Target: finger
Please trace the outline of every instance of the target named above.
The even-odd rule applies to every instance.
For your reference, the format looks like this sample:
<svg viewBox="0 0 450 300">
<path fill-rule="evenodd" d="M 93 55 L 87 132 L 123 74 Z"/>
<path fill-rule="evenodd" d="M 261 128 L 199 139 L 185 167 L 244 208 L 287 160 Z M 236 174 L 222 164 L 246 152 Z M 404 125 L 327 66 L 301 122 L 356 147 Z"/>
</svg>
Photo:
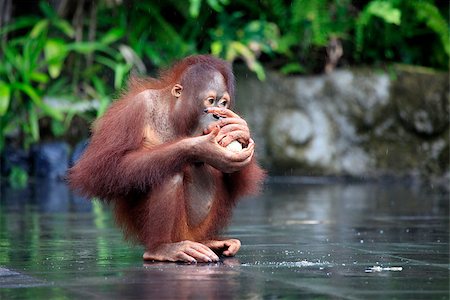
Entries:
<svg viewBox="0 0 450 300">
<path fill-rule="evenodd" d="M 217 121 L 221 126 L 221 127 L 225 126 L 229 124 L 238 124 L 243 125 L 247 127 L 248 127 L 247 122 L 243 119 L 239 117 L 227 117 L 225 118 L 221 118 L 221 119 Z"/>
<path fill-rule="evenodd" d="M 242 148 L 244 149 L 238 152 L 233 152 L 232 151 L 230 160 L 237 163 L 246 161 L 253 156 L 254 150 L 254 144 L 249 144 L 247 148 Z"/>
<path fill-rule="evenodd" d="M 217 127 L 221 128 L 220 123 L 220 121 L 216 121 L 216 122 L 211 123 L 203 130 L 204 134 L 208 134 L 212 131 Z"/>
<path fill-rule="evenodd" d="M 253 157 L 254 153 L 255 152 L 251 152 L 251 153 L 248 158 L 247 158 L 243 161 L 237 163 L 237 167 L 240 169 L 244 167 L 250 163 Z"/>
<path fill-rule="evenodd" d="M 209 241 L 208 245 L 210 248 L 215 250 L 225 247 L 225 245 L 223 241 L 219 241 L 215 240 L 210 242 Z"/>
<path fill-rule="evenodd" d="M 215 261 L 215 262 L 219 261 L 219 257 L 208 247 L 200 243 L 197 245 L 193 246 L 194 249 L 203 254 L 211 259 L 211 261 Z"/>
<path fill-rule="evenodd" d="M 196 250 L 208 255 L 210 254 L 215 255 L 215 254 L 209 247 L 204 244 L 200 242 L 191 242 L 191 243 L 190 247 Z"/>
<path fill-rule="evenodd" d="M 180 252 L 176 257 L 177 261 L 181 261 L 190 263 L 194 264 L 197 263 L 197 260 L 193 257 L 183 252 Z"/>
<path fill-rule="evenodd" d="M 248 156 L 252 156 L 254 152 L 255 148 L 255 144 L 250 142 L 246 148 L 242 148 L 244 149 L 240 152 L 237 153 L 241 153 Z"/>
<path fill-rule="evenodd" d="M 212 107 L 208 107 L 206 110 L 207 113 L 213 113 L 217 114 L 221 116 L 230 117 L 239 117 L 238 115 L 229 109 L 225 108 Z"/>
<path fill-rule="evenodd" d="M 220 131 L 221 134 L 226 134 L 231 132 L 236 131 L 250 132 L 248 127 L 245 125 L 241 124 L 237 124 L 233 123 L 234 124 L 229 124 L 225 126 L 222 127 Z"/>
<path fill-rule="evenodd" d="M 247 122 L 244 120 L 240 118 L 223 118 L 219 120 L 208 125 L 203 131 L 204 134 L 208 134 L 209 132 L 213 130 L 214 127 L 218 126 L 222 128 L 224 128 L 230 125 L 240 125 L 246 128 L 243 130 L 249 130 L 248 127 Z"/>
<path fill-rule="evenodd" d="M 217 121 L 212 123 L 211 123 L 207 125 L 207 127 L 203 130 L 204 134 L 207 134 L 214 130 L 218 125 L 220 128 L 220 124 L 219 121 Z"/>
<path fill-rule="evenodd" d="M 237 162 L 234 164 L 235 170 L 236 171 L 240 170 L 249 164 L 250 164 L 253 158 L 254 151 L 244 160 L 239 162 Z"/>
<path fill-rule="evenodd" d="M 213 139 L 216 138 L 220 131 L 220 127 L 219 126 L 215 126 L 209 133 L 208 135 Z"/>
<path fill-rule="evenodd" d="M 241 126 L 241 130 L 243 130 L 250 131 L 247 123 L 245 120 L 238 118 L 223 118 L 218 121 L 217 120 L 217 125 L 219 125 L 223 131 L 227 132 L 228 131 L 232 131 L 236 128 L 232 126 Z M 233 127 L 228 127 L 231 126 Z"/>
<path fill-rule="evenodd" d="M 211 262 L 213 261 L 209 256 L 204 254 L 197 250 L 193 248 L 189 248 L 185 250 L 184 251 L 184 252 L 195 259 L 199 262 Z"/>
<path fill-rule="evenodd" d="M 247 145 L 250 137 L 249 136 L 247 132 L 239 131 L 234 131 L 232 132 L 220 139 L 219 138 L 219 143 L 224 147 L 228 146 L 229 144 L 235 140 L 237 140 L 242 144 L 245 146 Z"/>
<path fill-rule="evenodd" d="M 228 250 L 232 253 L 233 253 L 233 255 L 237 253 L 239 250 L 241 246 L 241 242 L 238 240 L 236 240 L 230 243 L 231 244 Z"/>
<path fill-rule="evenodd" d="M 223 252 L 224 255 L 229 256 L 233 256 L 237 253 L 240 248 L 240 241 L 236 240 L 237 241 L 226 241 L 225 243 L 228 247 L 228 249 Z"/>
<path fill-rule="evenodd" d="M 247 147 L 245 148 L 244 149 L 244 150 L 248 150 L 254 152 L 255 148 L 256 145 L 255 145 L 254 141 L 250 138 L 249 138 Z"/>
<path fill-rule="evenodd" d="M 251 153 L 251 155 L 247 158 L 244 160 L 236 162 L 234 162 L 228 166 L 228 168 L 222 170 L 222 172 L 227 173 L 233 173 L 242 169 L 251 163 L 253 158 L 253 153 Z"/>
</svg>

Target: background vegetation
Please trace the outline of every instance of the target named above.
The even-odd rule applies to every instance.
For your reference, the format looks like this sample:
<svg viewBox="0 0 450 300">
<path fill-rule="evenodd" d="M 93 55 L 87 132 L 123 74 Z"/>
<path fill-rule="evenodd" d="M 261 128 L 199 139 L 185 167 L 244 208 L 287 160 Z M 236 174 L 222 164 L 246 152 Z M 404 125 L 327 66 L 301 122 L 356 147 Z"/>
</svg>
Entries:
<svg viewBox="0 0 450 300">
<path fill-rule="evenodd" d="M 369 1 L 349 0 L 262 0 L 258 1 L 236 0 L 188 0 L 144 1 L 122 0 L 73 1 L 56 0 L 39 2 L 0 0 L 0 152 L 8 144 L 27 149 L 46 135 L 52 138 L 63 136 L 75 119 L 91 122 L 94 118 L 102 114 L 118 90 L 122 88 L 129 74 L 153 74 L 157 68 L 166 66 L 174 60 L 196 53 L 210 53 L 230 61 L 242 61 L 264 81 L 266 68 L 276 69 L 285 74 L 321 73 L 343 65 L 365 65 L 384 66 L 389 63 L 404 63 L 448 70 L 450 55 L 448 1 L 418 0 L 373 0 Z M 12 175 L 20 178 L 24 172 L 16 171 Z"/>
</svg>

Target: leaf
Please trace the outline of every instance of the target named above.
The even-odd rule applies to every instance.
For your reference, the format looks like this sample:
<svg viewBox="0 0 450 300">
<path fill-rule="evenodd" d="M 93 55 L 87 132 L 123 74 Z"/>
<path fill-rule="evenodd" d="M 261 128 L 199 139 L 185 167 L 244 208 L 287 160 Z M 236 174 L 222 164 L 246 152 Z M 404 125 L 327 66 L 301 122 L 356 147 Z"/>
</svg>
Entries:
<svg viewBox="0 0 450 300">
<path fill-rule="evenodd" d="M 264 81 L 265 79 L 265 74 L 263 66 L 258 62 L 256 58 L 254 53 L 245 45 L 240 42 L 234 41 L 230 43 L 226 57 L 226 60 L 231 61 L 235 59 L 238 54 L 243 58 L 247 65 L 249 69 L 255 72 L 259 80 Z"/>
<path fill-rule="evenodd" d="M 70 24 L 70 23 L 63 19 L 55 19 L 57 20 L 53 20 L 53 22 L 54 26 L 61 30 L 61 31 L 69 37 L 72 38 L 74 38 L 75 34 L 75 30 L 73 28 Z"/>
<path fill-rule="evenodd" d="M 32 86 L 19 82 L 14 82 L 16 83 L 12 83 L 11 86 L 14 89 L 16 89 L 21 91 L 27 95 L 38 107 L 41 107 L 43 104 L 41 97 L 39 96 Z"/>
<path fill-rule="evenodd" d="M 104 46 L 97 42 L 75 42 L 77 43 L 72 43 L 66 46 L 68 51 L 74 51 L 81 54 L 89 54 L 97 50 L 104 48 Z"/>
<path fill-rule="evenodd" d="M 218 0 L 207 0 L 207 2 L 211 8 L 218 12 L 222 12 L 223 11 L 223 7 L 221 5 Z M 224 3 L 223 1 L 222 3 Z"/>
<path fill-rule="evenodd" d="M 374 0 L 369 3 L 363 10 L 360 14 L 356 21 L 355 26 L 355 41 L 356 47 L 355 56 L 358 60 L 361 52 L 362 52 L 364 39 L 364 29 L 369 23 L 372 16 L 376 16 L 382 19 L 387 23 L 391 23 L 396 25 L 400 25 L 401 21 L 401 11 L 398 9 L 393 7 L 392 3 L 381 0 Z"/>
<path fill-rule="evenodd" d="M 47 83 L 49 80 L 49 78 L 47 74 L 35 71 L 36 72 L 31 73 L 30 76 L 30 80 L 41 83 Z"/>
<path fill-rule="evenodd" d="M 12 47 L 8 47 L 4 48 L 4 53 L 7 59 L 6 61 L 7 61 L 13 65 L 19 72 L 23 72 L 23 66 L 20 54 Z"/>
<path fill-rule="evenodd" d="M 43 1 L 42 0 L 39 4 L 40 8 L 44 14 L 48 19 L 53 19 L 57 18 L 57 15 L 53 8 L 47 3 Z"/>
<path fill-rule="evenodd" d="M 166 39 L 166 42 L 176 48 L 181 48 L 185 47 L 185 43 L 183 38 L 177 29 L 160 14 L 158 10 L 149 10 L 148 13 L 151 14 L 151 17 L 154 18 L 155 22 L 160 28 L 161 31 L 164 35 Z M 178 52 L 183 52 L 183 49 L 178 49 Z"/>
<path fill-rule="evenodd" d="M 440 13 L 437 7 L 430 3 L 422 2 L 418 2 L 413 4 L 418 18 L 418 19 L 423 20 L 429 28 L 435 32 L 440 38 L 443 47 L 447 55 L 450 56 L 450 51 L 449 28 L 448 24 Z"/>
<path fill-rule="evenodd" d="M 39 119 L 36 110 L 31 110 L 28 112 L 29 116 L 29 127 L 33 143 L 39 141 L 40 137 L 39 132 Z"/>
<path fill-rule="evenodd" d="M 9 85 L 2 81 L 0 81 L 0 116 L 4 116 L 7 111 L 9 106 L 11 90 Z"/>
<path fill-rule="evenodd" d="M 61 72 L 64 60 L 67 54 L 67 49 L 65 44 L 62 40 L 58 39 L 49 39 L 46 43 L 44 48 L 44 52 L 46 60 L 48 64 L 48 70 L 50 75 L 53 79 L 59 76 Z"/>
<path fill-rule="evenodd" d="M 22 17 L 17 19 L 12 23 L 5 26 L 0 29 L 0 36 L 6 33 L 24 28 L 35 25 L 38 22 L 39 18 L 32 16 L 28 16 L 26 17 Z"/>
<path fill-rule="evenodd" d="M 58 79 L 54 80 L 51 81 L 46 91 L 46 94 L 47 96 L 52 95 L 61 95 L 65 89 L 68 85 L 68 78 L 60 77 Z"/>
<path fill-rule="evenodd" d="M 54 108 L 46 104 L 43 104 L 41 108 L 46 114 L 47 115 L 59 121 L 62 121 L 64 118 L 63 114 L 61 112 Z"/>
<path fill-rule="evenodd" d="M 213 41 L 215 42 L 211 43 L 211 54 L 219 57 L 221 56 L 223 49 L 223 43 L 219 41 Z"/>
<path fill-rule="evenodd" d="M 163 61 L 159 52 L 152 47 L 146 47 L 145 46 L 144 51 L 146 55 L 154 65 L 159 66 L 163 65 Z"/>
<path fill-rule="evenodd" d="M 189 13 L 191 17 L 196 18 L 198 17 L 200 9 L 201 4 L 201 0 L 190 0 Z"/>
<path fill-rule="evenodd" d="M 108 67 L 113 70 L 115 69 L 116 63 L 115 61 L 107 57 L 100 55 L 96 55 L 95 58 L 95 60 L 101 64 L 102 64 Z"/>
<path fill-rule="evenodd" d="M 105 96 L 106 94 L 105 84 L 96 76 L 93 76 L 92 79 L 92 81 L 97 92 L 101 95 Z"/>
<path fill-rule="evenodd" d="M 281 73 L 286 75 L 294 73 L 305 73 L 306 71 L 304 67 L 299 63 L 295 62 L 291 63 L 289 63 L 283 66 L 280 70 Z"/>
<path fill-rule="evenodd" d="M 46 19 L 44 19 L 40 21 L 36 23 L 36 24 L 31 31 L 29 35 L 32 38 L 36 38 L 44 32 L 44 30 L 47 30 L 49 25 L 49 21 Z"/>
<path fill-rule="evenodd" d="M 254 61 L 252 66 L 249 68 L 255 72 L 257 76 L 260 81 L 264 81 L 266 78 L 265 72 L 263 67 L 261 63 L 257 61 Z"/>
<path fill-rule="evenodd" d="M 126 74 L 127 70 L 126 65 L 120 63 L 115 66 L 115 74 L 114 85 L 115 89 L 118 89 L 122 87 L 122 84 Z"/>
<path fill-rule="evenodd" d="M 369 13 L 373 15 L 383 19 L 386 23 L 392 23 L 390 24 L 400 25 L 401 23 L 401 11 L 398 9 L 393 7 L 393 4 L 390 2 L 384 1 L 378 0 L 380 1 L 373 1 L 368 5 L 367 10 Z"/>
<path fill-rule="evenodd" d="M 125 34 L 125 30 L 124 29 L 119 27 L 115 27 L 110 30 L 105 34 L 103 36 L 100 41 L 102 44 L 106 44 L 107 45 L 117 41 L 122 38 Z"/>
<path fill-rule="evenodd" d="M 99 106 L 97 110 L 97 118 L 101 117 L 104 114 L 110 103 L 109 98 L 105 97 L 101 97 L 100 100 Z"/>
<path fill-rule="evenodd" d="M 51 130 L 54 136 L 59 137 L 63 135 L 65 133 L 66 129 L 63 122 L 53 119 L 51 121 Z"/>
<path fill-rule="evenodd" d="M 41 96 L 39 96 L 35 89 L 29 85 L 22 83 L 18 82 L 11 84 L 11 88 L 19 90 L 26 94 L 38 108 L 42 109 L 46 114 L 58 120 L 62 121 L 63 117 L 62 113 L 51 107 L 43 103 Z"/>
<path fill-rule="evenodd" d="M 46 42 L 47 37 L 46 35 L 42 35 L 35 39 L 30 39 L 29 44 L 27 41 L 26 46 L 26 47 L 30 49 L 29 52 L 29 58 L 30 70 L 40 69 L 38 65 L 44 63 L 44 59 L 42 59 L 43 54 L 43 50 Z"/>
</svg>

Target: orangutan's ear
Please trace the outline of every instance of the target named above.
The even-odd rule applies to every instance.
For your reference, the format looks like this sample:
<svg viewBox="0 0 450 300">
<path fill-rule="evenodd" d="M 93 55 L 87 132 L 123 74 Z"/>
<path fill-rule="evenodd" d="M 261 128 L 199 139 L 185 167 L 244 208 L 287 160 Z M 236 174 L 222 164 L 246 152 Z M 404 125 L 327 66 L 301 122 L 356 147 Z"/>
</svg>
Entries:
<svg viewBox="0 0 450 300">
<path fill-rule="evenodd" d="M 181 95 L 181 93 L 183 89 L 182 85 L 178 84 L 175 84 L 172 89 L 171 92 L 171 93 L 174 97 L 179 98 Z"/>
</svg>

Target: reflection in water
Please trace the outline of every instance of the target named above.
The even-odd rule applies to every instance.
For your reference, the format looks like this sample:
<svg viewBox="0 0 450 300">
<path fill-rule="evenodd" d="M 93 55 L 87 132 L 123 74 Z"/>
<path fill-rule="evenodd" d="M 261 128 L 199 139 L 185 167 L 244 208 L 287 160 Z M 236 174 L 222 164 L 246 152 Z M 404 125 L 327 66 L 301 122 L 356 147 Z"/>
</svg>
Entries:
<svg viewBox="0 0 450 300">
<path fill-rule="evenodd" d="M 2 203 L 9 212 L 20 212 L 26 209 L 36 210 L 43 213 L 55 213 L 59 212 L 63 213 L 82 212 L 90 212 L 92 209 L 92 202 L 84 198 L 72 194 L 65 183 L 61 181 L 53 180 L 37 179 L 36 182 L 32 183 L 26 189 L 14 189 L 9 186 L 1 184 L 1 194 Z"/>
<path fill-rule="evenodd" d="M 131 273 L 127 280 L 134 282 L 139 282 L 144 284 L 144 291 L 141 290 L 137 291 L 125 285 L 119 294 L 126 295 L 133 297 L 133 292 L 137 296 L 144 294 L 150 299 L 234 299 L 242 296 L 241 292 L 240 269 L 239 267 L 240 263 L 237 259 L 229 258 L 224 258 L 223 262 L 212 264 L 197 264 L 193 265 L 185 264 L 151 263 L 145 263 L 143 271 Z"/>
</svg>

